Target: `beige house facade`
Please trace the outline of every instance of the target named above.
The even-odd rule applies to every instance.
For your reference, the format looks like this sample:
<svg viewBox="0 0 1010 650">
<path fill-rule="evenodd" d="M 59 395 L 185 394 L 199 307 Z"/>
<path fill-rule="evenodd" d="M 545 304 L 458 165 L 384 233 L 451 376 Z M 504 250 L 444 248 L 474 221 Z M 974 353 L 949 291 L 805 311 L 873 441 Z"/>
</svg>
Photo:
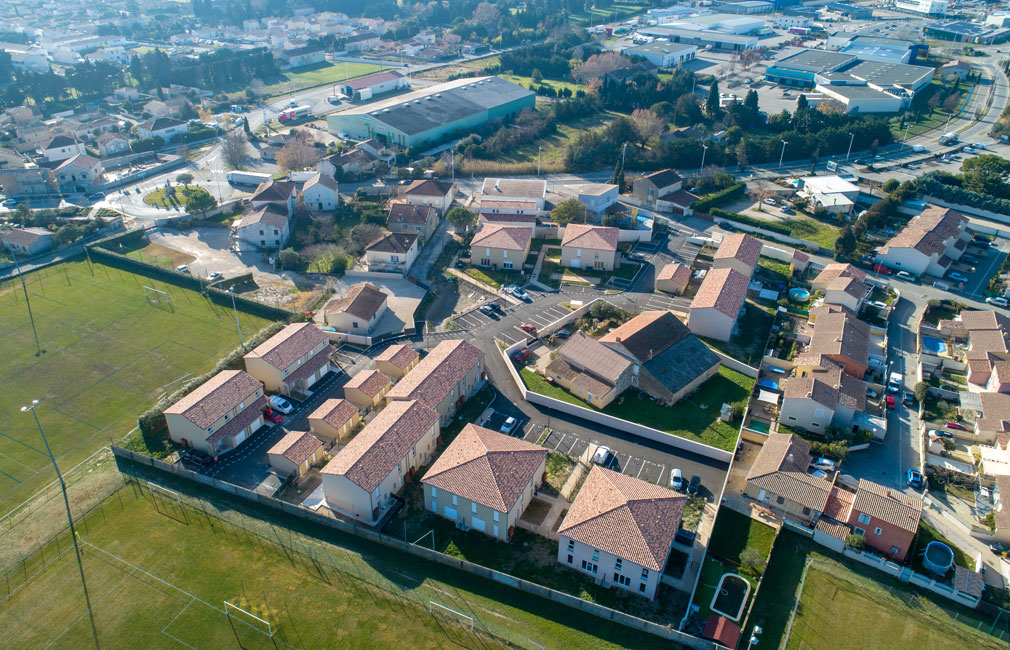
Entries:
<svg viewBox="0 0 1010 650">
<path fill-rule="evenodd" d="M 281 477 L 293 477 L 297 480 L 306 476 L 312 466 L 324 458 L 323 444 L 309 432 L 293 431 L 288 433 L 267 452 L 268 461 Z"/>
<path fill-rule="evenodd" d="M 178 444 L 198 450 L 215 457 L 236 448 L 265 424 L 262 411 L 267 405 L 262 384 L 246 372 L 237 370 L 227 370 L 219 373 L 163 411 L 171 439 Z"/>
<path fill-rule="evenodd" d="M 343 387 L 345 399 L 361 409 L 366 410 L 381 407 L 389 390 L 391 383 L 389 378 L 377 370 L 361 371 L 352 377 Z"/>
<path fill-rule="evenodd" d="M 593 226 L 578 224 L 567 224 L 561 246 L 562 256 L 561 265 L 568 268 L 604 271 L 613 271 L 618 265 L 618 253 L 617 248 L 619 233 L 618 228 L 599 226 Z"/>
<path fill-rule="evenodd" d="M 493 269 L 516 270 L 522 270 L 526 258 L 530 250 L 532 232 L 530 228 L 489 224 L 483 226 L 476 234 L 471 243 L 471 260 L 474 265 Z"/>
<path fill-rule="evenodd" d="M 454 339 L 442 341 L 392 388 L 385 397 L 391 402 L 405 400 L 417 400 L 436 411 L 444 422 L 453 415 L 462 403 L 476 392 L 486 379 L 483 351 L 465 340 Z"/>
<path fill-rule="evenodd" d="M 375 357 L 376 369 L 392 379 L 400 379 L 416 366 L 420 360 L 420 354 L 410 347 L 400 344 L 395 344 L 388 347 Z"/>
<path fill-rule="evenodd" d="M 242 358 L 247 372 L 265 385 L 266 390 L 287 395 L 306 392 L 333 369 L 329 357 L 331 350 L 328 337 L 311 323 L 290 324 Z"/>
<path fill-rule="evenodd" d="M 360 423 L 361 419 L 359 407 L 344 399 L 332 398 L 326 400 L 308 416 L 308 422 L 310 429 L 315 435 L 331 445 L 349 439 Z"/>
</svg>

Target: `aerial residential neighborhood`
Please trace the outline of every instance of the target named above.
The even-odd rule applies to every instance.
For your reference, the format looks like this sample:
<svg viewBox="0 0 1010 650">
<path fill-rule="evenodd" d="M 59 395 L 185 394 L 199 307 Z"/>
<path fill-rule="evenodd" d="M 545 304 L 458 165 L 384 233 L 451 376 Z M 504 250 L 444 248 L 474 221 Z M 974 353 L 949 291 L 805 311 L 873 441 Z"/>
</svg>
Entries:
<svg viewBox="0 0 1010 650">
<path fill-rule="evenodd" d="M 866 2 L 559 0 L 220 3 L 116 0 L 95 4 L 30 0 L 0 7 L 0 370 L 0 608 L 3 648 L 266 648 L 679 649 L 1006 648 L 1010 640 L 1010 3 L 999 0 Z"/>
</svg>

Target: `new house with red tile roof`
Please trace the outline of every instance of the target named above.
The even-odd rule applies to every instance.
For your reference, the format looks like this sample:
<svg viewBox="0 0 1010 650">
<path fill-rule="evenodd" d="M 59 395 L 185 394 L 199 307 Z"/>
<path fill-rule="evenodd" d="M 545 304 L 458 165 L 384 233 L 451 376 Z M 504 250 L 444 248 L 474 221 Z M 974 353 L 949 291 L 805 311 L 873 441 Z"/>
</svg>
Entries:
<svg viewBox="0 0 1010 650">
<path fill-rule="evenodd" d="M 390 403 L 401 400 L 418 400 L 436 411 L 445 421 L 454 414 L 460 405 L 477 391 L 486 379 L 484 367 L 484 352 L 469 342 L 457 339 L 443 340 L 387 393 L 387 399 Z"/>
<path fill-rule="evenodd" d="M 526 200 L 509 200 L 484 198 L 481 202 L 478 215 L 478 227 L 487 224 L 493 224 L 528 228 L 532 230 L 537 225 L 539 210 L 537 201 L 532 199 Z"/>
<path fill-rule="evenodd" d="M 942 277 L 949 271 L 952 263 L 960 259 L 971 237 L 971 233 L 967 228 L 968 221 L 967 217 L 953 209 L 931 206 L 915 217 L 885 245 L 878 250 L 876 259 L 878 263 L 899 271 L 906 271 L 916 276 L 926 274 Z"/>
<path fill-rule="evenodd" d="M 661 291 L 677 295 L 681 295 L 689 284 L 691 276 L 690 268 L 680 263 L 670 263 L 662 267 L 656 274 L 654 287 L 656 291 Z"/>
<path fill-rule="evenodd" d="M 612 227 L 596 226 L 570 223 L 565 228 L 565 233 L 561 243 L 562 259 L 562 266 L 577 269 L 603 270 L 612 271 L 618 266 L 618 254 L 617 247 L 619 235 L 619 229 Z"/>
<path fill-rule="evenodd" d="M 412 265 L 418 254 L 418 235 L 405 233 L 387 233 L 382 234 L 366 246 L 364 253 L 364 260 L 368 270 L 374 272 L 394 272 L 405 273 Z"/>
<path fill-rule="evenodd" d="M 339 441 L 344 441 L 350 437 L 360 422 L 360 411 L 358 407 L 345 399 L 339 398 L 332 398 L 324 401 L 307 418 L 310 429 L 315 435 L 331 445 Z"/>
<path fill-rule="evenodd" d="M 769 433 L 746 477 L 745 495 L 792 519 L 809 526 L 818 519 L 825 510 L 833 487 L 832 481 L 814 476 L 807 472 L 811 462 L 810 443 L 791 434 Z"/>
<path fill-rule="evenodd" d="M 414 181 L 405 188 L 400 196 L 400 200 L 409 205 L 425 207 L 429 206 L 434 207 L 439 211 L 439 215 L 443 215 L 450 209 L 455 193 L 455 186 L 451 182 L 427 179 Z"/>
<path fill-rule="evenodd" d="M 811 286 L 814 291 L 822 291 L 824 295 L 824 303 L 843 306 L 858 314 L 864 301 L 871 288 L 866 283 L 866 273 L 849 263 L 830 263 L 811 281 Z"/>
<path fill-rule="evenodd" d="M 227 370 L 219 373 L 164 410 L 164 414 L 170 437 L 177 444 L 199 450 L 216 457 L 237 447 L 264 424 L 262 411 L 267 405 L 263 384 L 245 371 L 237 370 Z"/>
<path fill-rule="evenodd" d="M 810 322 L 807 327 L 813 326 L 809 334 L 809 340 L 795 358 L 794 362 L 797 375 L 802 375 L 826 366 L 826 361 L 830 361 L 843 367 L 846 373 L 858 379 L 863 379 L 870 364 L 870 342 L 871 328 L 869 324 L 857 318 L 854 313 L 844 307 L 836 305 L 825 305 L 808 310 Z"/>
<path fill-rule="evenodd" d="M 375 357 L 376 368 L 384 374 L 394 379 L 398 379 L 404 376 L 420 362 L 420 353 L 407 345 L 399 344 L 394 344 L 387 347 Z"/>
<path fill-rule="evenodd" d="M 731 268 L 712 269 L 708 271 L 689 308 L 688 327 L 697 335 L 727 342 L 731 338 L 738 316 L 743 308 L 749 284 L 749 276 Z"/>
<path fill-rule="evenodd" d="M 323 308 L 325 324 L 340 332 L 365 336 L 370 335 L 387 310 L 387 294 L 378 287 L 370 283 L 363 282 L 351 285 L 344 296 L 331 299 Z"/>
<path fill-rule="evenodd" d="M 521 226 L 507 226 L 495 224 L 485 224 L 478 231 L 471 242 L 471 257 L 473 265 L 495 269 L 521 270 L 530 249 L 532 234 L 532 229 Z"/>
<path fill-rule="evenodd" d="M 731 268 L 750 278 L 758 262 L 763 245 L 762 241 L 743 233 L 732 233 L 724 236 L 713 258 L 712 269 Z"/>
<path fill-rule="evenodd" d="M 779 422 L 793 428 L 800 428 L 810 432 L 825 433 L 831 425 L 848 431 L 852 427 L 857 414 L 864 412 L 866 408 L 866 383 L 846 373 L 841 365 L 826 359 L 822 366 L 786 378 L 782 386 L 782 399 L 779 411 Z"/>
<path fill-rule="evenodd" d="M 537 492 L 545 477 L 547 450 L 534 444 L 472 424 L 467 424 L 460 433 L 432 465 L 422 479 L 425 508 L 450 520 L 505 542 L 511 537 L 516 523 Z"/>
<path fill-rule="evenodd" d="M 846 522 L 853 527 L 853 532 L 864 536 L 867 546 L 899 561 L 903 561 L 911 547 L 917 532 L 922 512 L 922 498 L 918 496 L 911 496 L 902 491 L 860 479 Z"/>
<path fill-rule="evenodd" d="M 343 386 L 345 399 L 365 411 L 372 408 L 380 408 L 391 385 L 390 378 L 377 370 L 363 370 L 350 378 Z"/>
<path fill-rule="evenodd" d="M 310 388 L 333 369 L 330 360 L 331 349 L 328 337 L 312 323 L 300 323 L 288 325 L 243 357 L 246 372 L 264 384 L 266 390 L 287 395 L 294 393 L 307 393 Z"/>
<path fill-rule="evenodd" d="M 297 480 L 304 477 L 308 473 L 309 468 L 321 460 L 324 454 L 322 442 L 307 431 L 291 431 L 286 434 L 272 447 L 267 452 L 267 457 L 270 464 L 283 478 L 293 477 Z"/>
<path fill-rule="evenodd" d="M 558 561 L 564 565 L 591 575 L 605 585 L 615 585 L 650 599 L 654 597 L 668 558 L 686 503 L 686 497 L 648 482 L 594 465 L 559 528 Z"/>
<path fill-rule="evenodd" d="M 415 400 L 391 402 L 334 456 L 320 472 L 326 504 L 335 512 L 371 524 L 376 523 L 393 504 L 393 497 L 413 475 L 416 469 L 427 464 L 436 448 L 439 429 L 439 416 L 435 411 Z"/>
</svg>

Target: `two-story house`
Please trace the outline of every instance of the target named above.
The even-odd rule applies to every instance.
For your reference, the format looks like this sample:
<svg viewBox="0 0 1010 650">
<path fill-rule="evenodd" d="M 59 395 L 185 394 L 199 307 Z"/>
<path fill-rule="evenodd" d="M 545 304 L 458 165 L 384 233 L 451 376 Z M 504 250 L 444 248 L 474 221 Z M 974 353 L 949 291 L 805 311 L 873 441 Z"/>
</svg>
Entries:
<svg viewBox="0 0 1010 650">
<path fill-rule="evenodd" d="M 484 212 L 484 202 L 489 201 L 508 201 L 533 202 L 537 210 L 544 210 L 546 195 L 546 181 L 533 179 L 515 179 L 485 178 L 482 185 L 480 198 L 481 202 L 481 212 Z"/>
<path fill-rule="evenodd" d="M 136 126 L 139 138 L 158 138 L 167 143 L 176 135 L 189 132 L 189 123 L 185 122 L 169 117 L 159 117 L 142 122 Z"/>
<path fill-rule="evenodd" d="M 825 304 L 841 305 L 858 314 L 869 291 L 865 272 L 847 263 L 830 263 L 810 282 L 814 291 L 823 291 Z"/>
<path fill-rule="evenodd" d="M 369 336 L 387 311 L 387 294 L 371 283 L 357 283 L 349 287 L 347 293 L 341 297 L 332 299 L 323 307 L 325 323 L 339 332 Z"/>
<path fill-rule="evenodd" d="M 569 223 L 565 228 L 565 233 L 561 243 L 562 261 L 562 266 L 577 269 L 612 271 L 619 265 L 617 247 L 619 236 L 619 229 L 611 227 L 597 226 Z"/>
<path fill-rule="evenodd" d="M 444 422 L 453 415 L 462 403 L 476 392 L 487 378 L 484 368 L 484 351 L 465 340 L 449 339 L 439 343 L 387 393 L 387 401 L 418 400 L 436 411 Z"/>
<path fill-rule="evenodd" d="M 782 400 L 779 412 L 779 421 L 787 426 L 801 428 L 809 432 L 825 433 L 831 425 L 847 430 L 852 426 L 856 414 L 864 412 L 866 407 L 866 383 L 845 373 L 841 365 L 826 359 L 822 367 L 813 369 L 801 375 L 792 376 L 784 380 Z"/>
<path fill-rule="evenodd" d="M 387 347 L 375 357 L 376 369 L 385 375 L 394 379 L 402 378 L 420 362 L 420 353 L 407 345 L 399 344 L 394 344 Z"/>
<path fill-rule="evenodd" d="M 808 526 L 817 520 L 824 511 L 833 487 L 833 481 L 815 476 L 807 472 L 811 462 L 810 443 L 790 434 L 770 433 L 761 448 L 747 475 L 744 495 Z"/>
<path fill-rule="evenodd" d="M 383 233 L 366 246 L 364 253 L 365 263 L 369 271 L 406 273 L 414 263 L 418 253 L 418 235 L 405 233 Z"/>
<path fill-rule="evenodd" d="M 681 295 L 687 287 L 691 278 L 691 271 L 689 267 L 679 263 L 671 263 L 665 265 L 656 272 L 654 287 L 656 291 L 660 291 L 677 295 Z"/>
<path fill-rule="evenodd" d="M 53 232 L 44 228 L 32 227 L 0 230 L 0 242 L 17 256 L 33 256 L 44 252 L 53 248 L 55 239 Z"/>
<path fill-rule="evenodd" d="M 279 249 L 283 247 L 290 234 L 290 223 L 289 212 L 285 204 L 275 203 L 265 203 L 257 207 L 253 207 L 247 210 L 232 226 L 232 235 L 237 239 L 245 242 L 257 248 Z"/>
<path fill-rule="evenodd" d="M 749 275 L 741 273 L 733 268 L 721 268 L 708 271 L 689 307 L 688 328 L 697 335 L 727 342 L 731 338 L 739 315 L 744 306 L 749 284 Z"/>
<path fill-rule="evenodd" d="M 861 479 L 859 483 L 846 522 L 853 527 L 853 532 L 864 536 L 866 545 L 898 561 L 904 561 L 917 533 L 922 511 L 922 497 L 914 497 L 901 491 Z"/>
<path fill-rule="evenodd" d="M 665 567 L 688 498 L 645 481 L 594 465 L 559 528 L 558 560 L 561 564 L 591 575 L 605 585 L 614 585 L 647 598 L 653 599 Z"/>
<path fill-rule="evenodd" d="M 215 457 L 237 447 L 263 425 L 263 410 L 267 405 L 263 384 L 247 373 L 239 370 L 227 370 L 219 373 L 163 411 L 171 440 L 183 446 L 197 449 Z"/>
<path fill-rule="evenodd" d="M 632 195 L 648 206 L 662 212 L 668 212 L 679 215 L 689 216 L 693 214 L 692 205 L 700 197 L 682 188 L 682 178 L 674 171 L 670 169 L 664 169 L 634 180 L 632 188 Z"/>
<path fill-rule="evenodd" d="M 387 228 L 394 233 L 406 233 L 418 235 L 422 240 L 427 241 L 437 228 L 439 220 L 439 209 L 434 206 L 420 206 L 403 203 L 392 203 L 387 218 Z"/>
<path fill-rule="evenodd" d="M 869 366 L 870 325 L 859 319 L 845 307 L 834 305 L 826 305 L 808 310 L 813 329 L 806 347 L 794 360 L 796 375 L 803 376 L 825 366 L 825 358 L 841 366 L 846 373 L 857 379 L 863 379 Z"/>
<path fill-rule="evenodd" d="M 63 161 L 86 152 L 84 143 L 77 140 L 66 135 L 56 135 L 43 144 L 39 149 L 48 162 L 56 162 Z"/>
<path fill-rule="evenodd" d="M 925 274 L 942 277 L 948 272 L 952 263 L 960 259 L 971 237 L 971 233 L 967 229 L 968 219 L 962 214 L 952 209 L 933 206 L 928 208 L 914 218 L 884 246 L 878 249 L 876 260 L 879 264 L 918 276 Z"/>
<path fill-rule="evenodd" d="M 332 398 L 324 401 L 307 418 L 310 429 L 315 435 L 331 445 L 348 440 L 360 422 L 360 412 L 359 408 L 345 399 L 339 398 Z"/>
<path fill-rule="evenodd" d="M 312 177 L 305 181 L 300 190 L 300 195 L 307 209 L 311 211 L 333 211 L 339 207 L 340 201 L 337 181 L 331 176 L 327 176 L 317 171 Z"/>
<path fill-rule="evenodd" d="M 474 265 L 495 269 L 514 270 L 522 270 L 523 265 L 530 250 L 532 230 L 525 227 L 504 226 L 493 224 L 486 224 L 476 233 L 471 242 L 471 258 Z"/>
<path fill-rule="evenodd" d="M 404 189 L 399 198 L 408 205 L 424 207 L 435 207 L 442 216 L 450 209 L 455 193 L 455 186 L 450 182 L 427 179 L 423 179 L 414 181 Z"/>
<path fill-rule="evenodd" d="M 100 160 L 86 154 L 77 154 L 61 162 L 53 172 L 60 186 L 64 191 L 77 192 L 87 191 L 97 182 L 104 172 L 104 168 Z"/>
<path fill-rule="evenodd" d="M 532 500 L 546 476 L 545 467 L 547 450 L 534 444 L 468 423 L 433 464 L 422 479 L 425 508 L 448 519 L 503 541 L 510 539 L 519 518 Z"/>
<path fill-rule="evenodd" d="M 390 378 L 377 370 L 363 370 L 351 377 L 343 386 L 344 398 L 363 411 L 380 408 L 391 385 Z"/>
<path fill-rule="evenodd" d="M 413 475 L 416 469 L 427 464 L 436 449 L 439 429 L 439 414 L 415 399 L 390 403 L 337 453 L 321 471 L 322 483 L 326 503 L 334 511 L 369 524 L 376 524 L 393 503 L 393 497 Z"/>
<path fill-rule="evenodd" d="M 732 233 L 724 236 L 713 257 L 712 269 L 731 268 L 750 278 L 758 263 L 763 244 L 760 240 L 743 233 Z"/>
<path fill-rule="evenodd" d="M 306 394 L 312 386 L 331 371 L 330 355 L 331 349 L 328 337 L 314 325 L 310 323 L 289 324 L 243 357 L 247 372 L 262 383 L 268 391 L 290 395 L 294 393 Z"/>
</svg>

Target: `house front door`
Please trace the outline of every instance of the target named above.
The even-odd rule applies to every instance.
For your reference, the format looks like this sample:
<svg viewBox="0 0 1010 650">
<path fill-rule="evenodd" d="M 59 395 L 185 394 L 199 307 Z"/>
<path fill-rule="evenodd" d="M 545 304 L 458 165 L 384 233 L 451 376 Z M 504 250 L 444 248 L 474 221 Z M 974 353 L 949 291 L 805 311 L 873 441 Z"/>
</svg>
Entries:
<svg viewBox="0 0 1010 650">
<path fill-rule="evenodd" d="M 769 496 L 765 489 L 760 489 L 758 497 L 758 501 L 765 503 L 769 503 Z"/>
</svg>

